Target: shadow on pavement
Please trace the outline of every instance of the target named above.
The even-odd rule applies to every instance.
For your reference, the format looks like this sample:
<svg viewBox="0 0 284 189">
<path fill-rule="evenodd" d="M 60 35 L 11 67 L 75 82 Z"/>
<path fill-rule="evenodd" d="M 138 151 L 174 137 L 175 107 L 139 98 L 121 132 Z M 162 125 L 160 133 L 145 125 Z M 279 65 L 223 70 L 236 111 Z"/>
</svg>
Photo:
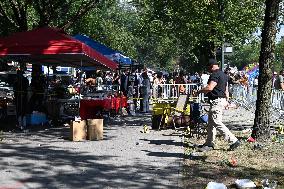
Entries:
<svg viewBox="0 0 284 189">
<path fill-rule="evenodd" d="M 172 145 L 179 146 L 183 146 L 183 142 L 177 142 L 173 140 L 154 140 L 144 139 L 140 139 L 140 140 L 149 142 L 149 144 L 162 145 Z"/>
<path fill-rule="evenodd" d="M 162 180 L 155 178 L 156 172 L 152 167 L 143 164 L 138 164 L 125 166 L 121 166 L 113 164 L 108 164 L 100 163 L 101 160 L 112 159 L 116 156 L 96 156 L 86 152 L 75 153 L 70 149 L 59 149 L 54 147 L 42 146 L 29 147 L 25 144 L 1 144 L 1 152 L 0 163 L 2 171 L 15 171 L 19 172 L 25 177 L 18 180 L 27 187 L 46 188 L 119 188 L 176 188 L 177 186 L 168 185 Z M 171 179 L 171 173 L 167 170 L 175 168 L 167 167 L 159 170 L 159 175 L 164 179 Z M 167 156 L 177 156 L 180 154 L 169 154 Z M 152 173 L 149 174 L 149 170 L 153 170 Z M 159 155 L 154 152 L 153 155 Z"/>
</svg>

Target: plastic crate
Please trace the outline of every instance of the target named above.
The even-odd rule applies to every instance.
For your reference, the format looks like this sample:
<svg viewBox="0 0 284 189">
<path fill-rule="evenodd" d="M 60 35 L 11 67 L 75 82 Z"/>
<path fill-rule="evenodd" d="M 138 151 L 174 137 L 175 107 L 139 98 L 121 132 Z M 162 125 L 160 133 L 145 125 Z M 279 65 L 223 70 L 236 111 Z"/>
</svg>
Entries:
<svg viewBox="0 0 284 189">
<path fill-rule="evenodd" d="M 26 121 L 27 125 L 42 125 L 47 123 L 48 121 L 46 115 L 47 114 L 39 113 L 34 113 L 26 116 Z"/>
</svg>

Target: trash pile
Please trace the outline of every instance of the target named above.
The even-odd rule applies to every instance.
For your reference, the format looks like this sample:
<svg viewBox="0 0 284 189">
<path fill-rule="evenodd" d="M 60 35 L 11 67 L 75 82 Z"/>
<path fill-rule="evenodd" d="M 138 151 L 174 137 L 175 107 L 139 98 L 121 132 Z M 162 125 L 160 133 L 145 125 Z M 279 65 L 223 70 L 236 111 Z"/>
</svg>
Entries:
<svg viewBox="0 0 284 189">
<path fill-rule="evenodd" d="M 270 181 L 269 179 L 265 179 L 260 181 L 256 181 L 254 182 L 249 179 L 237 179 L 235 182 L 234 186 L 229 186 L 231 187 L 235 187 L 239 189 L 276 189 L 277 187 L 277 182 L 275 181 Z M 206 187 L 205 189 L 227 189 L 227 187 L 225 184 L 221 183 L 213 182 L 209 182 Z"/>
</svg>

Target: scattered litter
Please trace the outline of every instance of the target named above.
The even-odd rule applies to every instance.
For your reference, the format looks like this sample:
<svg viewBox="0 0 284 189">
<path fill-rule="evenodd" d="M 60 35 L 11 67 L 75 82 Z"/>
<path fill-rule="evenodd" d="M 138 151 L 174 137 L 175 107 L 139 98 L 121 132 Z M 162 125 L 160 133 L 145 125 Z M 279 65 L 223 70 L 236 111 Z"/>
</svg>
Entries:
<svg viewBox="0 0 284 189">
<path fill-rule="evenodd" d="M 200 156 L 196 153 L 193 152 L 189 154 L 189 159 L 195 159 Z"/>
<path fill-rule="evenodd" d="M 75 116 L 75 120 L 76 122 L 81 121 L 81 117 L 79 116 Z"/>
<path fill-rule="evenodd" d="M 30 130 L 27 129 L 23 130 L 23 133 L 29 133 L 29 131 Z"/>
<path fill-rule="evenodd" d="M 140 132 L 142 133 L 150 133 L 150 130 L 148 126 L 146 125 L 143 126 L 143 131 Z"/>
<path fill-rule="evenodd" d="M 121 111 L 123 116 L 127 116 L 128 114 L 126 108 L 122 108 Z"/>
<path fill-rule="evenodd" d="M 280 134 L 284 134 L 284 126 L 283 125 L 279 125 L 278 128 L 278 133 Z"/>
<path fill-rule="evenodd" d="M 222 184 L 224 183 L 209 182 L 207 185 L 206 189 L 227 189 L 226 185 Z"/>
<path fill-rule="evenodd" d="M 225 158 L 219 161 L 218 164 L 221 166 L 225 166 L 236 167 L 238 164 L 238 162 L 236 158 L 232 157 L 230 158 Z"/>
<path fill-rule="evenodd" d="M 235 183 L 237 187 L 237 188 L 242 189 L 251 189 L 256 188 L 256 186 L 254 182 L 248 179 L 239 179 L 235 181 Z"/>
<path fill-rule="evenodd" d="M 242 130 L 243 135 L 244 134 L 248 134 L 252 132 L 253 131 L 249 128 Z"/>
<path fill-rule="evenodd" d="M 271 139 L 272 142 L 277 142 L 278 137 L 276 136 L 278 135 L 273 135 Z"/>
<path fill-rule="evenodd" d="M 253 137 L 249 137 L 247 140 L 247 142 L 255 142 L 256 141 Z"/>
<path fill-rule="evenodd" d="M 233 167 L 236 167 L 238 163 L 236 158 L 232 157 L 231 158 L 229 161 L 229 165 Z"/>
<path fill-rule="evenodd" d="M 197 153 L 192 152 L 192 153 L 189 154 L 189 159 L 193 160 L 197 160 L 201 158 L 203 156 L 201 156 Z"/>
<path fill-rule="evenodd" d="M 189 159 L 194 160 L 201 160 L 206 161 L 204 160 L 208 157 L 199 154 L 195 152 L 193 152 L 189 154 Z"/>
<path fill-rule="evenodd" d="M 254 145 L 253 149 L 255 150 L 259 150 L 263 149 L 264 146 L 258 143 Z"/>
<path fill-rule="evenodd" d="M 263 187 L 265 188 L 263 189 L 276 189 L 277 185 L 277 181 L 269 181 L 269 179 L 263 179 L 265 180 L 261 180 L 263 181 L 261 182 Z"/>
</svg>

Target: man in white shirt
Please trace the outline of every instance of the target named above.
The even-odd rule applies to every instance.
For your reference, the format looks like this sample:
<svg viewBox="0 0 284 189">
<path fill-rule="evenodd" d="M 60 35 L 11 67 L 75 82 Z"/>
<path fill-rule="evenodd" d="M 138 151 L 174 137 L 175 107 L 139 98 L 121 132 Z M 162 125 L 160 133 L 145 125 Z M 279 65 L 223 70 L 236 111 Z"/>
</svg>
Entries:
<svg viewBox="0 0 284 189">
<path fill-rule="evenodd" d="M 210 75 L 206 73 L 208 72 L 205 72 L 201 75 L 201 79 L 202 87 L 205 87 L 207 85 L 208 81 L 208 80 L 210 76 Z"/>
</svg>

